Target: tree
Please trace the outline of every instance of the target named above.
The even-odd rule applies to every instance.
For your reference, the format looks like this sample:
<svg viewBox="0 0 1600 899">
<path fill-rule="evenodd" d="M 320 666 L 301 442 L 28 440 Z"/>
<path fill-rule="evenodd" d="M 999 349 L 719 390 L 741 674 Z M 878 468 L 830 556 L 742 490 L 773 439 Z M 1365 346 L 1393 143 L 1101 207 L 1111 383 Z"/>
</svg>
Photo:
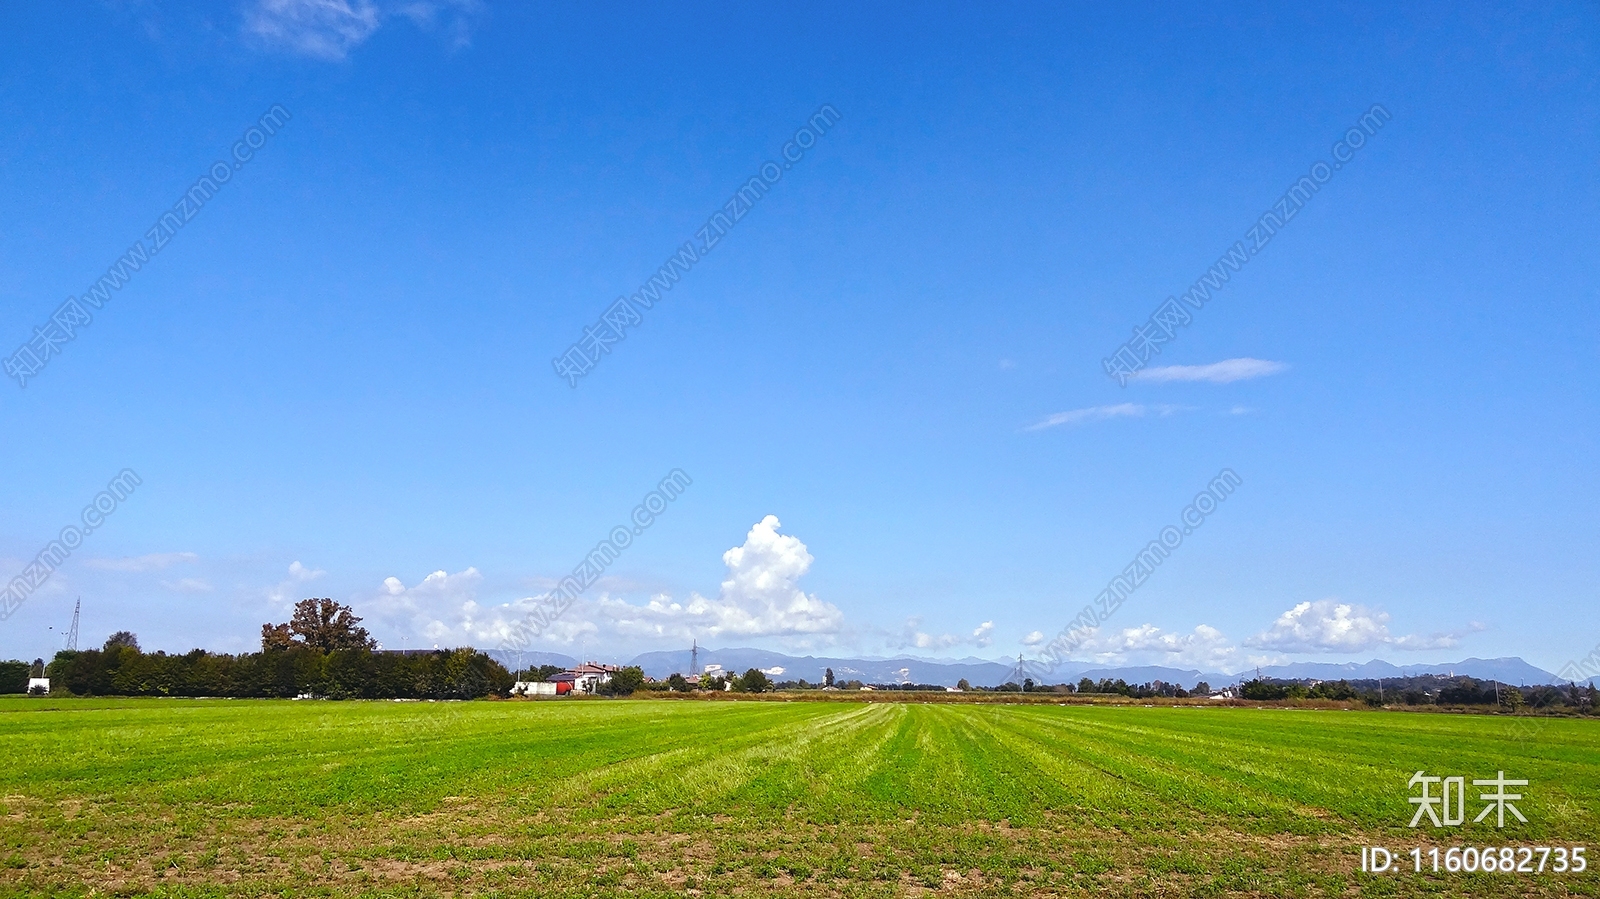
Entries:
<svg viewBox="0 0 1600 899">
<path fill-rule="evenodd" d="M 727 679 L 720 675 L 713 677 L 702 675 L 698 683 L 701 690 L 721 692 L 725 690 L 727 685 Z"/>
<path fill-rule="evenodd" d="M 560 666 L 546 664 L 531 672 L 533 681 L 546 682 L 550 678 L 563 670 Z"/>
<path fill-rule="evenodd" d="M 733 682 L 733 689 L 738 692 L 760 693 L 770 690 L 772 685 L 770 680 L 765 673 L 755 668 L 750 668 L 741 676 L 736 677 Z"/>
<path fill-rule="evenodd" d="M 262 652 L 269 652 L 277 650 L 286 650 L 295 644 L 288 624 L 273 625 L 269 623 L 262 626 Z"/>
<path fill-rule="evenodd" d="M 1268 701 L 1285 699 L 1289 694 L 1288 686 L 1272 683 L 1259 678 L 1246 681 L 1241 687 L 1240 695 L 1246 700 L 1261 700 Z"/>
<path fill-rule="evenodd" d="M 825 669 L 824 682 L 824 687 L 826 688 L 834 686 L 834 673 L 831 668 Z"/>
<path fill-rule="evenodd" d="M 26 692 L 30 673 L 30 666 L 25 662 L 18 660 L 0 662 L 0 693 L 9 694 L 18 694 Z"/>
<path fill-rule="evenodd" d="M 1196 685 L 1193 691 L 1194 695 L 1208 696 L 1211 692 L 1211 688 L 1208 682 L 1204 681 L 1200 681 Z"/>
<path fill-rule="evenodd" d="M 1090 679 L 1083 676 L 1077 686 L 1077 692 L 1080 694 L 1096 693 L 1095 683 Z"/>
<path fill-rule="evenodd" d="M 967 679 L 963 678 L 958 681 L 957 688 L 964 691 L 970 690 L 971 686 Z"/>
<path fill-rule="evenodd" d="M 608 685 L 612 694 L 617 695 L 630 695 L 643 685 L 645 676 L 641 668 L 637 666 L 628 666 L 613 672 Z"/>
<path fill-rule="evenodd" d="M 136 651 L 140 649 L 136 635 L 126 630 L 116 632 L 106 639 L 102 649 L 108 652 L 117 647 L 128 647 Z"/>
<path fill-rule="evenodd" d="M 262 625 L 263 650 L 287 648 L 298 643 L 323 652 L 332 652 L 340 650 L 372 650 L 377 646 L 366 629 L 358 626 L 362 619 L 354 615 L 352 609 L 328 598 L 311 598 L 297 602 L 290 620 L 286 625 Z"/>
<path fill-rule="evenodd" d="M 667 680 L 668 688 L 673 692 L 688 692 L 691 686 L 681 673 L 674 672 Z"/>
</svg>

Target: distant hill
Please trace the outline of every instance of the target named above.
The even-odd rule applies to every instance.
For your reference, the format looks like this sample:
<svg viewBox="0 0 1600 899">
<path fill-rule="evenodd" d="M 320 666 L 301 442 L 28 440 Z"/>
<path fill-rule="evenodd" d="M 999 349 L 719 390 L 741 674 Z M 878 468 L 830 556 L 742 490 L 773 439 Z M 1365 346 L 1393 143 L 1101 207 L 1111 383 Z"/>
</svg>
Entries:
<svg viewBox="0 0 1600 899">
<path fill-rule="evenodd" d="M 776 680 L 806 680 L 813 683 L 822 683 L 825 669 L 832 668 L 837 681 L 859 680 L 868 683 L 918 683 L 954 686 L 963 678 L 972 684 L 990 686 L 1004 682 L 1011 669 L 1008 665 L 975 659 L 952 661 L 929 660 L 906 656 L 883 659 L 873 658 L 797 657 L 771 651 L 745 648 L 701 649 L 698 661 L 702 669 L 709 664 L 721 664 L 726 671 L 740 673 L 752 667 L 767 671 Z M 647 675 L 657 678 L 690 671 L 690 651 L 645 652 L 628 663 L 641 667 Z"/>
<path fill-rule="evenodd" d="M 1363 663 L 1300 663 L 1261 667 L 1262 677 L 1284 679 L 1320 679 L 1324 680 L 1385 678 L 1424 674 L 1445 675 L 1453 674 L 1517 685 L 1534 685 L 1564 683 L 1557 675 L 1531 665 L 1517 657 L 1486 659 L 1473 658 L 1451 663 L 1398 666 L 1376 659 Z M 1255 676 L 1255 669 L 1233 676 L 1245 680 Z"/>
<path fill-rule="evenodd" d="M 553 665 L 566 669 L 578 664 L 578 659 L 564 654 L 539 651 L 530 651 L 520 652 L 496 649 L 494 650 L 484 650 L 485 654 L 499 662 L 509 670 L 515 672 L 519 667 L 535 669 L 543 665 Z"/>
<path fill-rule="evenodd" d="M 1180 686 L 1187 690 L 1193 688 L 1202 681 L 1217 689 L 1236 681 L 1236 676 L 1219 672 L 1208 673 L 1193 669 L 1184 670 L 1155 666 L 1139 666 L 1135 667 L 1085 669 L 1069 680 L 1074 683 L 1079 679 L 1085 677 L 1097 682 L 1103 679 L 1121 679 L 1130 684 L 1143 684 L 1157 680 Z"/>
<path fill-rule="evenodd" d="M 752 667 L 767 671 L 776 680 L 804 680 L 820 684 L 826 668 L 832 668 L 838 681 L 858 680 L 868 683 L 915 683 L 954 686 L 963 678 L 975 686 L 992 687 L 1016 678 L 1015 663 L 969 658 L 951 661 L 900 655 L 892 658 L 794 656 L 778 652 L 749 648 L 700 649 L 699 665 L 720 664 L 727 672 L 740 673 Z M 1516 657 L 1489 659 L 1471 658 L 1451 663 L 1399 666 L 1377 659 L 1362 663 L 1297 663 L 1261 667 L 1261 677 L 1281 679 L 1358 680 L 1426 674 L 1453 674 L 1517 685 L 1565 683 L 1557 675 L 1531 665 Z M 1158 680 L 1191 689 L 1202 680 L 1217 688 L 1256 677 L 1256 668 L 1233 674 L 1156 666 L 1103 667 L 1081 662 L 1065 662 L 1042 681 L 1050 683 L 1075 683 L 1085 676 L 1095 681 L 1120 678 L 1133 685 Z M 658 679 L 691 671 L 689 650 L 646 652 L 627 661 L 607 658 L 602 660 L 640 666 L 647 675 Z M 577 664 L 577 658 L 558 653 L 529 651 L 521 654 L 520 666 L 531 669 L 546 664 L 567 668 Z M 519 666 L 518 652 L 488 649 L 487 653 L 511 670 Z"/>
</svg>

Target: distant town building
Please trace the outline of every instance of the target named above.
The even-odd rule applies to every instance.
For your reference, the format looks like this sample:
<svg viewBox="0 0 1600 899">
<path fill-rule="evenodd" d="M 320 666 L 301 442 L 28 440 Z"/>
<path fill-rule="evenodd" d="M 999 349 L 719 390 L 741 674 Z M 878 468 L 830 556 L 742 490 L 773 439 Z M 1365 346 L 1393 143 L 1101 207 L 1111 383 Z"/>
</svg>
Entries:
<svg viewBox="0 0 1600 899">
<path fill-rule="evenodd" d="M 620 670 L 619 666 L 601 664 L 593 662 L 585 662 L 565 673 L 573 675 L 573 689 L 578 692 L 590 694 L 594 693 L 600 685 L 610 682 L 613 673 Z"/>
</svg>

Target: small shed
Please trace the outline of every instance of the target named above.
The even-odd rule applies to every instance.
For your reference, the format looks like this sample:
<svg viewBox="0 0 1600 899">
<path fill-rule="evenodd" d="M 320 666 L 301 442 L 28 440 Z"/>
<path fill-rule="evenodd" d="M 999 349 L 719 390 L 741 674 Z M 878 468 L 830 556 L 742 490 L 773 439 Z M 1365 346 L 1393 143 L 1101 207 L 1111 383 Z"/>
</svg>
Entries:
<svg viewBox="0 0 1600 899">
<path fill-rule="evenodd" d="M 50 680 L 46 677 L 29 677 L 27 693 L 33 695 L 36 693 L 44 695 L 48 695 L 50 691 Z"/>
</svg>

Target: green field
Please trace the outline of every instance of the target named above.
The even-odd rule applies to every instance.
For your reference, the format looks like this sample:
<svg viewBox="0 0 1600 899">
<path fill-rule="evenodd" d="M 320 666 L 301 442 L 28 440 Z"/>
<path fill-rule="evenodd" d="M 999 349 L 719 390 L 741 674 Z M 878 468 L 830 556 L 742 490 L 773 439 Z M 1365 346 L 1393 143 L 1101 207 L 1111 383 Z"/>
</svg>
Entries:
<svg viewBox="0 0 1600 899">
<path fill-rule="evenodd" d="M 1600 895 L 1595 868 L 1578 875 L 1439 874 L 1378 877 L 1357 872 L 1363 843 L 1409 848 L 1431 837 L 1408 829 L 1407 779 L 1415 770 L 1489 778 L 1498 770 L 1532 781 L 1520 806 L 1530 823 L 1498 831 L 1484 823 L 1430 834 L 1441 845 L 1600 844 L 1600 721 L 1548 719 L 1522 730 L 1503 718 L 1444 714 L 1193 707 L 660 700 L 444 703 L 29 699 L 0 700 L 0 895 L 112 893 L 122 895 L 926 895 Z"/>
</svg>

